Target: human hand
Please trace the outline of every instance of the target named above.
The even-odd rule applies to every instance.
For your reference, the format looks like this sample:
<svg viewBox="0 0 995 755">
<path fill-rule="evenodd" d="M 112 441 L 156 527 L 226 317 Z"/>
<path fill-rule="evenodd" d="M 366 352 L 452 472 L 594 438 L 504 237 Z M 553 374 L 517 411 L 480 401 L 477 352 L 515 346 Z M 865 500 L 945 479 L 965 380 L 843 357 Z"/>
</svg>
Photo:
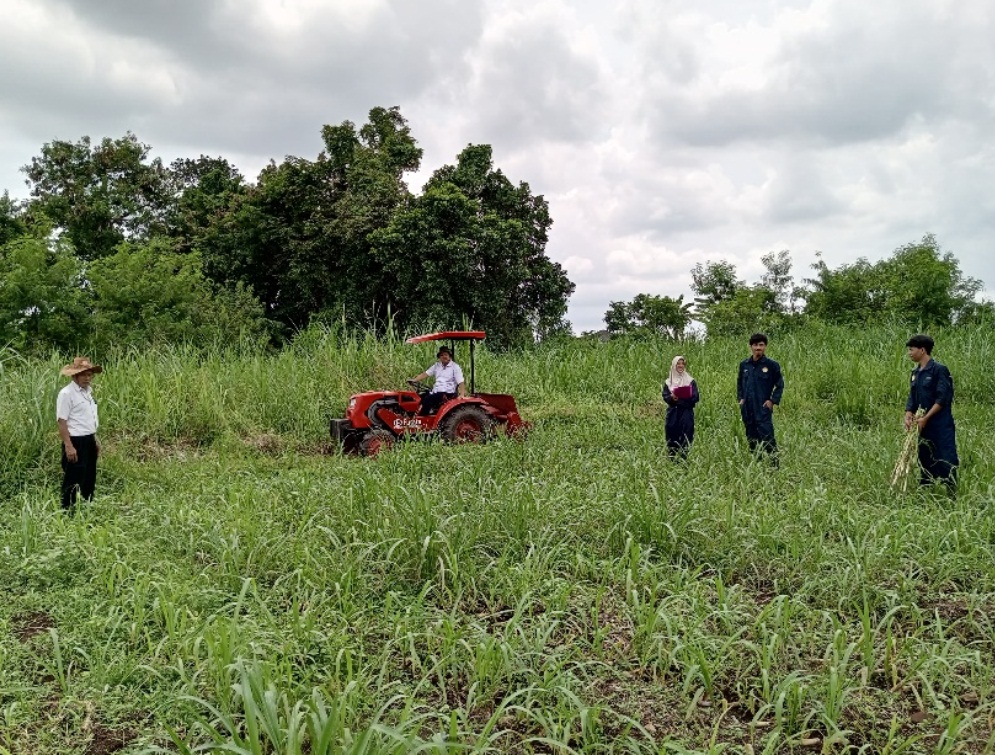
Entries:
<svg viewBox="0 0 995 755">
<path fill-rule="evenodd" d="M 768 400 L 764 402 L 763 406 L 769 410 L 773 411 L 773 402 L 770 400 Z"/>
<path fill-rule="evenodd" d="M 75 448 L 70 441 L 64 444 L 65 451 L 67 459 L 70 463 L 75 463 L 78 458 L 77 452 Z"/>
<path fill-rule="evenodd" d="M 99 441 L 95 437 L 95 444 L 97 455 L 98 455 L 102 452 L 102 447 Z"/>
<path fill-rule="evenodd" d="M 741 399 L 737 402 L 740 406 L 744 405 L 745 401 L 745 399 Z"/>
<path fill-rule="evenodd" d="M 927 423 L 926 416 L 915 419 L 915 423 L 920 433 L 924 429 Z"/>
</svg>

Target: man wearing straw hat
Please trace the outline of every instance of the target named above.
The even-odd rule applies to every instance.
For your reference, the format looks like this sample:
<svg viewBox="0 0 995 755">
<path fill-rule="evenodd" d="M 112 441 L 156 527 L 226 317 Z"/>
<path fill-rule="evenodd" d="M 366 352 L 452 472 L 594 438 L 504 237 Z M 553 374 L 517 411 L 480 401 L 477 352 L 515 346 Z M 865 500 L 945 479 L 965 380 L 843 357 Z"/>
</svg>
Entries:
<svg viewBox="0 0 995 755">
<path fill-rule="evenodd" d="M 95 488 L 97 459 L 100 452 L 100 445 L 96 437 L 98 422 L 97 403 L 92 394 L 91 383 L 94 375 L 103 371 L 101 366 L 93 364 L 86 357 L 76 357 L 72 362 L 61 369 L 61 374 L 73 378 L 59 393 L 57 400 L 57 421 L 62 444 L 62 467 L 64 474 L 61 490 L 61 504 L 63 509 L 69 510 L 75 505 L 78 493 L 86 501 L 92 500 Z"/>
<path fill-rule="evenodd" d="M 908 432 L 915 424 L 919 435 L 918 456 L 921 469 L 921 484 L 925 485 L 935 481 L 942 482 L 951 493 L 955 492 L 959 462 L 956 444 L 955 425 L 951 409 L 951 405 L 954 398 L 954 385 L 949 369 L 931 357 L 935 341 L 928 335 L 918 334 L 911 337 L 907 343 L 908 356 L 917 366 L 911 373 L 909 394 L 905 409 L 905 427 Z"/>
</svg>

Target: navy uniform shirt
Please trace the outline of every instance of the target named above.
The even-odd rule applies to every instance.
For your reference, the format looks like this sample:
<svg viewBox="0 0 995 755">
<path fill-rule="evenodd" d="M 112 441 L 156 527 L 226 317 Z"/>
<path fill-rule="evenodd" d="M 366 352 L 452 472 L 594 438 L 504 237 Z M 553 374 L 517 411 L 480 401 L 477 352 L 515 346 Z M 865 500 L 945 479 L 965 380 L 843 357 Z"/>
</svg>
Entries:
<svg viewBox="0 0 995 755">
<path fill-rule="evenodd" d="M 744 407 L 753 410 L 757 410 L 769 399 L 774 405 L 779 404 L 784 386 L 783 378 L 780 365 L 775 361 L 765 356 L 758 360 L 749 357 L 741 362 L 737 382 L 737 399 L 744 402 Z"/>
<path fill-rule="evenodd" d="M 906 411 L 915 412 L 920 408 L 926 413 L 935 404 L 942 406 L 939 412 L 931 417 L 927 425 L 927 429 L 934 425 L 939 426 L 952 422 L 951 404 L 954 398 L 954 385 L 949 369 L 944 365 L 931 358 L 925 367 L 917 367 L 911 371 L 909 396 L 906 405 Z"/>
</svg>

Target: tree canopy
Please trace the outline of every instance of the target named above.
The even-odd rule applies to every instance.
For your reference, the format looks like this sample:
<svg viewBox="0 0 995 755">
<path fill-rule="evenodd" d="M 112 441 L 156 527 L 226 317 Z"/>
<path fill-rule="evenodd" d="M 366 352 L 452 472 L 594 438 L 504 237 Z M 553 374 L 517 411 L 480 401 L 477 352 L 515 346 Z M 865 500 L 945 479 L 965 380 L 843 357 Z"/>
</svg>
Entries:
<svg viewBox="0 0 995 755">
<path fill-rule="evenodd" d="M 813 266 L 816 276 L 806 281 L 811 287 L 805 294 L 807 313 L 826 321 L 840 323 L 862 323 L 883 317 L 925 327 L 950 325 L 974 310 L 974 299 L 982 287 L 981 281 L 964 275 L 955 257 L 950 252 L 943 252 L 934 236 L 929 233 L 919 241 L 904 245 L 895 250 L 891 257 L 872 263 L 863 258 L 833 270 L 820 258 Z"/>
<path fill-rule="evenodd" d="M 119 139 L 105 138 L 95 147 L 88 136 L 76 142 L 54 141 L 43 146 L 40 155 L 24 168 L 30 188 L 32 210 L 41 213 L 65 233 L 79 257 L 85 260 L 95 259 L 112 252 L 116 245 L 126 238 L 147 238 L 161 231 L 168 200 L 167 173 L 159 159 L 148 160 L 150 148 L 130 133 Z"/>
<path fill-rule="evenodd" d="M 676 298 L 638 293 L 631 302 L 611 302 L 604 319 L 610 335 L 661 335 L 677 340 L 683 338 L 685 331 L 692 319 L 692 311 L 693 303 L 683 301 L 683 294 Z"/>
<path fill-rule="evenodd" d="M 812 319 L 841 324 L 867 324 L 883 318 L 925 329 L 959 323 L 990 322 L 995 315 L 995 304 L 975 301 L 983 283 L 963 274 L 953 253 L 943 251 L 933 234 L 895 249 L 891 256 L 873 263 L 864 258 L 832 269 L 818 253 L 813 276 L 795 286 L 789 250 L 768 253 L 760 257 L 765 269 L 759 282 L 751 285 L 740 279 L 735 266 L 726 260 L 699 262 L 691 269 L 691 288 L 695 295 L 692 318 L 704 324 L 709 335 L 729 335 L 796 327 Z M 668 299 L 639 293 L 631 303 L 612 302 L 604 317 L 610 334 L 616 335 L 646 332 L 639 313 L 648 301 Z M 679 332 L 657 327 L 658 332 L 680 338 Z"/>
<path fill-rule="evenodd" d="M 433 327 L 446 323 L 452 311 L 462 312 L 470 321 L 494 332 L 499 346 L 527 342 L 535 335 L 545 336 L 560 324 L 566 311 L 566 301 L 574 287 L 561 267 L 544 254 L 548 229 L 552 222 L 545 199 L 533 195 L 526 182 L 515 186 L 494 166 L 489 145 L 470 145 L 458 156 L 456 164 L 438 169 L 427 183 L 423 195 L 409 200 L 386 227 L 373 234 L 374 255 L 389 277 L 390 302 L 401 323 Z"/>
<path fill-rule="evenodd" d="M 222 157 L 179 158 L 166 167 L 137 136 L 48 142 L 24 169 L 30 193 L 24 201 L 0 195 L 0 340 L 21 350 L 107 348 L 167 340 L 207 344 L 239 337 L 278 343 L 314 322 L 334 321 L 373 331 L 472 326 L 487 330 L 491 344 L 510 348 L 570 330 L 564 315 L 575 285 L 545 251 L 553 220 L 547 201 L 524 181 L 513 182 L 496 166 L 490 145 L 470 143 L 452 162 L 435 170 L 418 195 L 409 190 L 405 177 L 421 168 L 423 153 L 399 109 L 375 107 L 361 126 L 348 121 L 321 127 L 322 150 L 313 157 L 288 156 L 265 167 L 253 183 Z M 810 276 L 796 286 L 788 249 L 762 255 L 764 272 L 755 284 L 741 280 L 733 263 L 723 260 L 695 264 L 690 273 L 694 302 L 657 293 L 640 293 L 628 302 L 611 301 L 604 317 L 610 335 L 658 335 L 681 339 L 695 320 L 715 335 L 794 327 L 810 319 L 857 324 L 885 318 L 924 328 L 991 320 L 995 305 L 975 300 L 983 284 L 963 273 L 956 258 L 928 234 L 874 263 L 864 257 L 832 269 L 820 255 Z"/>
<path fill-rule="evenodd" d="M 286 337 L 316 320 L 332 320 L 363 328 L 470 325 L 484 329 L 498 347 L 528 343 L 566 328 L 566 302 L 574 288 L 563 269 L 544 253 L 552 218 L 546 201 L 524 182 L 513 183 L 494 165 L 490 145 L 469 145 L 452 164 L 436 170 L 418 197 L 410 192 L 404 176 L 421 168 L 422 152 L 399 109 L 376 107 L 360 127 L 348 121 L 322 127 L 323 150 L 312 158 L 292 156 L 270 163 L 252 183 L 222 157 L 182 158 L 165 167 L 134 134 L 100 140 L 52 141 L 24 168 L 31 194 L 24 203 L 0 197 L 0 308 L 7 315 L 3 332 L 7 342 L 34 349 L 121 345 L 161 340 L 210 341 L 225 332 Z"/>
</svg>

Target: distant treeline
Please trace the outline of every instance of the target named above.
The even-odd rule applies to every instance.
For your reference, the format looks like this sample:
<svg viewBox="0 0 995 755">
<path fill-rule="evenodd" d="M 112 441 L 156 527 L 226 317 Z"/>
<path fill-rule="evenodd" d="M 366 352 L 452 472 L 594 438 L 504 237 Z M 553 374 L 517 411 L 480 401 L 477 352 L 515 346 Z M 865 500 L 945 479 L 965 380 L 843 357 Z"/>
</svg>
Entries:
<svg viewBox="0 0 995 755">
<path fill-rule="evenodd" d="M 251 184 L 224 158 L 178 159 L 166 167 L 131 133 L 119 139 L 52 141 L 24 168 L 30 195 L 23 201 L 0 195 L 0 345 L 23 353 L 90 352 L 169 343 L 199 347 L 233 343 L 279 344 L 313 323 L 375 333 L 470 325 L 487 330 L 491 346 L 504 349 L 571 332 L 564 316 L 574 285 L 545 251 L 551 219 L 547 202 L 523 182 L 515 185 L 494 167 L 490 145 L 467 145 L 453 164 L 437 169 L 416 197 L 402 178 L 420 167 L 422 152 L 398 109 L 374 108 L 362 128 L 349 122 L 321 128 L 324 150 L 313 160 L 292 156 L 269 164 Z M 982 282 L 962 275 L 956 259 L 929 235 L 875 264 L 864 259 L 832 270 L 819 258 L 812 277 L 795 286 L 787 250 L 763 256 L 766 272 L 759 283 L 745 284 L 728 261 L 700 263 L 691 271 L 694 301 L 646 292 L 627 302 L 611 302 L 604 319 L 610 335 L 652 333 L 681 338 L 694 319 L 704 324 L 710 336 L 796 326 L 813 318 L 832 323 L 864 323 L 886 319 L 931 326 L 992 318 L 993 304 L 974 302 Z"/>
<path fill-rule="evenodd" d="M 901 246 L 888 258 L 872 263 L 863 258 L 832 270 L 818 254 L 813 276 L 796 285 L 791 273 L 792 261 L 787 249 L 762 256 L 765 272 L 759 282 L 750 285 L 738 278 L 736 267 L 727 261 L 699 263 L 691 270 L 694 301 L 651 294 L 639 294 L 630 302 L 611 302 L 604 318 L 609 335 L 658 334 L 680 339 L 695 319 L 705 325 L 710 336 L 743 334 L 760 330 L 775 332 L 802 326 L 814 320 L 837 325 L 864 325 L 890 322 L 926 329 L 960 324 L 995 323 L 995 304 L 975 300 L 984 283 L 963 274 L 954 255 L 942 251 L 933 234 L 924 236 L 920 241 Z"/>
<path fill-rule="evenodd" d="M 313 160 L 297 157 L 271 162 L 251 184 L 224 158 L 179 159 L 166 167 L 131 133 L 119 139 L 48 142 L 25 169 L 30 198 L 16 202 L 6 191 L 0 199 L 0 344 L 29 352 L 90 350 L 170 342 L 203 345 L 243 340 L 278 343 L 315 321 L 374 331 L 471 323 L 488 331 L 494 346 L 512 346 L 569 330 L 564 318 L 573 283 L 544 253 L 551 221 L 547 202 L 525 183 L 514 184 L 494 167 L 490 145 L 468 145 L 452 164 L 436 170 L 418 197 L 411 194 L 402 176 L 419 168 L 422 153 L 398 109 L 374 108 L 361 128 L 348 121 L 321 129 L 325 149 Z"/>
</svg>

